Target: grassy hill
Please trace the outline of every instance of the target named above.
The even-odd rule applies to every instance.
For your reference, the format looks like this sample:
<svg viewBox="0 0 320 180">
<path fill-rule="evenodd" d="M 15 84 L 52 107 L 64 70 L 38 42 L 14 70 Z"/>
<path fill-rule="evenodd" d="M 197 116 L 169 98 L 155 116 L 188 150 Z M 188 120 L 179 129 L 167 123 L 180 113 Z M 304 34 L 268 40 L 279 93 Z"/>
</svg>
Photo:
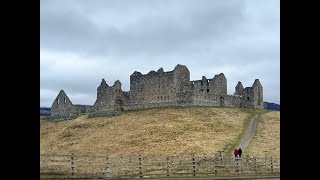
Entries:
<svg viewBox="0 0 320 180">
<path fill-rule="evenodd" d="M 280 111 L 265 111 L 265 113 L 262 113 L 261 117 L 259 119 L 256 130 L 255 134 L 252 140 L 244 153 L 244 155 L 249 154 L 252 156 L 266 156 L 264 155 L 273 156 L 280 156 Z"/>
<path fill-rule="evenodd" d="M 202 107 L 170 107 L 166 108 L 160 108 L 128 111 L 119 116 L 109 117 L 101 117 L 89 118 L 86 116 L 82 116 L 74 120 L 55 122 L 40 120 L 40 153 L 67 153 L 104 155 L 108 154 L 117 155 L 202 155 L 204 154 L 211 155 L 221 150 L 227 152 L 236 144 L 243 132 L 245 126 L 254 113 L 263 113 L 265 120 L 269 117 L 269 111 L 263 110 L 244 109 L 236 108 Z M 255 146 L 260 144 L 249 143 L 253 146 L 250 152 L 254 152 Z M 271 125 L 269 123 L 262 123 L 262 127 Z M 260 122 L 269 122 L 268 119 Z M 255 141 L 261 141 L 258 137 Z M 261 130 L 257 134 L 261 132 L 266 133 Z"/>
</svg>

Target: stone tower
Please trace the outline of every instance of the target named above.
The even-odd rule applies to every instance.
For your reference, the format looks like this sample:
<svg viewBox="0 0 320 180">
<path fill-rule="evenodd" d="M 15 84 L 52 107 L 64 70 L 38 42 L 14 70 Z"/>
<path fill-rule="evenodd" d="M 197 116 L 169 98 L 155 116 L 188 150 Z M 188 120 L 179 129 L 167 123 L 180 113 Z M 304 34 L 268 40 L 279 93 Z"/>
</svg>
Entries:
<svg viewBox="0 0 320 180">
<path fill-rule="evenodd" d="M 174 68 L 173 73 L 174 73 L 173 78 L 174 78 L 173 85 L 174 88 L 173 93 L 175 97 L 177 103 L 180 104 L 191 103 L 192 101 L 192 93 L 190 79 L 190 73 L 188 69 L 185 65 L 181 65 L 179 64 Z"/>
<path fill-rule="evenodd" d="M 236 95 L 240 96 L 244 95 L 244 89 L 242 84 L 239 80 L 238 83 L 235 88 L 235 92 L 234 95 Z"/>
<path fill-rule="evenodd" d="M 263 104 L 263 88 L 259 80 L 260 79 L 255 79 L 255 80 L 252 86 L 252 91 L 253 95 L 252 93 L 253 103 L 253 107 L 256 108 L 262 109 L 264 107 Z"/>
<path fill-rule="evenodd" d="M 119 80 L 115 81 L 113 86 L 108 86 L 108 85 L 104 79 L 102 79 L 102 81 L 97 89 L 97 99 L 91 109 L 91 114 L 95 115 L 115 115 L 120 113 L 123 109 L 122 105 L 123 105 L 122 95 L 121 84 Z"/>
<path fill-rule="evenodd" d="M 51 116 L 54 117 L 73 117 L 78 115 L 78 113 L 77 109 L 72 103 L 69 98 L 64 91 L 65 90 L 61 90 L 54 101 L 51 107 Z"/>
</svg>

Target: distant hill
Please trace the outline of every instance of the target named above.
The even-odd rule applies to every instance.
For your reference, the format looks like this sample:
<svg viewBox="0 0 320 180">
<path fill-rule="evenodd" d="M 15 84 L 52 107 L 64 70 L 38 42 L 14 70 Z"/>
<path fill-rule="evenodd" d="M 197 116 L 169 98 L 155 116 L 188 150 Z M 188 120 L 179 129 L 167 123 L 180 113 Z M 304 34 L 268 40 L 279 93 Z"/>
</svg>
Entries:
<svg viewBox="0 0 320 180">
<path fill-rule="evenodd" d="M 271 110 L 275 110 L 280 111 L 280 105 L 275 103 L 264 102 L 264 109 Z"/>
<path fill-rule="evenodd" d="M 51 108 L 41 107 L 40 108 L 40 116 L 46 116 L 50 115 L 51 111 Z"/>
<path fill-rule="evenodd" d="M 49 116 L 51 112 L 51 108 L 44 107 L 40 107 L 40 116 Z M 92 107 L 93 106 L 88 105 L 84 105 L 76 104 L 78 105 L 74 105 L 82 112 L 80 113 L 83 113 Z"/>
</svg>

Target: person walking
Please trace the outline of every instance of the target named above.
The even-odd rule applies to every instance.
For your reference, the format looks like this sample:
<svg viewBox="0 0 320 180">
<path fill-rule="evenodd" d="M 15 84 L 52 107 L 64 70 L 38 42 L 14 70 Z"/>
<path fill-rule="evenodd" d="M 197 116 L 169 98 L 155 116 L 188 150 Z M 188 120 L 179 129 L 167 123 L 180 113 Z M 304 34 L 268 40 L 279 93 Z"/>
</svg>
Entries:
<svg viewBox="0 0 320 180">
<path fill-rule="evenodd" d="M 234 151 L 235 159 L 238 155 L 238 150 L 236 148 Z"/>
<path fill-rule="evenodd" d="M 242 151 L 241 148 L 239 148 L 238 153 L 239 157 L 241 158 Z"/>
</svg>

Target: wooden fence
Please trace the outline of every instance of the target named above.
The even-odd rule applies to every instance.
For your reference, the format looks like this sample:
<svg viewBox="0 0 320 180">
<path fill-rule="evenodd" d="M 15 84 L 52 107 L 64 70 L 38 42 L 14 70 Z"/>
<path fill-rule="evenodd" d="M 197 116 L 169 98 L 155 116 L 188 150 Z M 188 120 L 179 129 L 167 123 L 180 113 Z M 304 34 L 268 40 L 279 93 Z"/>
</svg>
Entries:
<svg viewBox="0 0 320 180">
<path fill-rule="evenodd" d="M 108 155 L 104 156 L 84 155 L 80 155 L 70 154 L 66 155 L 52 154 L 40 154 L 40 177 L 43 178 L 49 177 L 72 178 L 83 178 L 87 177 L 94 178 L 149 178 L 172 177 L 206 177 L 224 175 L 253 175 L 280 174 L 280 159 L 273 157 L 264 157 L 256 158 L 244 157 L 235 159 L 216 156 L 116 156 Z"/>
</svg>

